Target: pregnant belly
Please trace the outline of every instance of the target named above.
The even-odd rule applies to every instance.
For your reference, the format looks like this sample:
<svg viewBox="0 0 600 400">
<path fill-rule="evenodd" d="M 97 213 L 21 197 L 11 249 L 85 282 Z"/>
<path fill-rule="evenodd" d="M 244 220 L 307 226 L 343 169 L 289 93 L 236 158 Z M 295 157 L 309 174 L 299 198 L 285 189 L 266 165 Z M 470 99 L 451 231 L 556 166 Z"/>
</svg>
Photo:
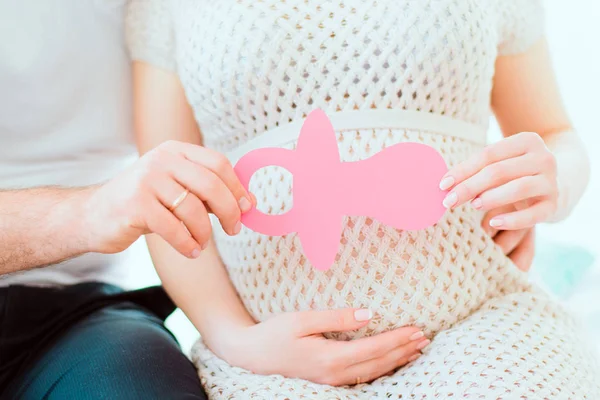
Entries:
<svg viewBox="0 0 600 400">
<path fill-rule="evenodd" d="M 482 214 L 467 205 L 447 212 L 435 226 L 420 231 L 399 231 L 366 216 L 346 217 L 338 253 L 334 265 L 327 271 L 318 271 L 304 258 L 300 242 L 295 234 L 278 237 L 260 235 L 246 228 L 238 236 L 230 237 L 220 230 L 215 229 L 215 240 L 233 283 L 246 307 L 256 320 L 263 320 L 275 314 L 290 311 L 347 307 L 368 307 L 374 311 L 374 319 L 360 331 L 331 335 L 342 340 L 370 335 L 407 325 L 419 325 L 430 335 L 445 329 L 474 311 L 487 299 L 508 291 L 521 290 L 526 284 L 526 277 L 506 258 L 480 226 Z M 356 161 L 367 158 L 393 144 L 407 141 L 424 143 L 438 150 L 450 168 L 478 150 L 479 146 L 467 141 L 426 132 L 390 129 L 338 133 L 338 147 L 342 161 Z M 292 175 L 277 167 L 269 167 L 258 171 L 250 181 L 249 190 L 257 196 L 259 209 L 268 214 L 279 214 L 291 209 Z M 394 175 L 404 171 L 380 171 L 390 176 L 390 185 L 394 184 Z M 319 201 L 319 193 L 315 193 L 315 201 Z"/>
<path fill-rule="evenodd" d="M 283 312 L 316 309 L 320 310 L 344 307 L 367 307 L 373 309 L 374 317 L 370 324 L 358 331 L 329 335 L 344 340 L 367 336 L 408 325 L 421 326 L 429 336 L 451 326 L 481 306 L 485 300 L 509 291 L 524 290 L 527 284 L 525 277 L 501 252 L 479 226 L 481 216 L 465 206 L 447 214 L 436 226 L 420 231 L 397 231 L 367 217 L 346 218 L 344 231 L 335 265 L 327 271 L 315 270 L 303 256 L 298 239 L 295 235 L 280 237 L 267 237 L 245 230 L 237 237 L 217 236 L 217 244 L 233 283 L 246 307 L 254 318 L 259 321 Z"/>
</svg>

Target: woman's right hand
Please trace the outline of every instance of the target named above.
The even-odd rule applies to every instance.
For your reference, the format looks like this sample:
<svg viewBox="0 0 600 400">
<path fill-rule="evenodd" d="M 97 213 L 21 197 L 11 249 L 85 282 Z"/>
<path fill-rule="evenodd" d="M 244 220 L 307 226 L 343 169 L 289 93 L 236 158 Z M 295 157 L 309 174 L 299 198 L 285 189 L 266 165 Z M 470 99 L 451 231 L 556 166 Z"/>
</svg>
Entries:
<svg viewBox="0 0 600 400">
<path fill-rule="evenodd" d="M 367 325 L 372 317 L 371 311 L 355 309 L 340 309 L 338 310 L 293 312 L 281 314 L 258 324 L 219 336 L 217 344 L 207 340 L 207 345 L 220 356 L 232 365 L 240 367 L 261 375 L 279 374 L 289 378 L 299 378 L 321 384 L 336 386 L 369 382 L 389 373 L 420 357 L 422 349 L 430 343 L 418 327 L 404 327 L 369 337 L 350 341 L 341 341 L 325 338 L 322 333 L 331 332 L 353 331 Z"/>
<path fill-rule="evenodd" d="M 126 171 L 105 184 L 90 188 L 85 203 L 85 227 L 88 233 L 89 250 L 102 253 L 115 253 L 124 250 L 143 234 L 156 233 L 183 255 L 195 259 L 207 245 L 211 235 L 211 225 L 208 213 L 216 214 L 226 233 L 236 235 L 241 229 L 240 215 L 251 208 L 254 200 L 246 191 L 235 174 L 232 166 L 224 155 L 197 145 L 168 140 L 145 154 Z M 182 200 L 174 209 L 173 206 L 177 199 Z"/>
</svg>

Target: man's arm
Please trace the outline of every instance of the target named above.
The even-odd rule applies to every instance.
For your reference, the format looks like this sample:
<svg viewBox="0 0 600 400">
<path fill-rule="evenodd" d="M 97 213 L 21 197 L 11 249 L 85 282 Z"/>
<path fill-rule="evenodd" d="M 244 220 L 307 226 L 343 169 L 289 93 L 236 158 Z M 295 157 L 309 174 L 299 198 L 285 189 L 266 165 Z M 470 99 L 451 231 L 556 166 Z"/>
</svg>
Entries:
<svg viewBox="0 0 600 400">
<path fill-rule="evenodd" d="M 73 188 L 44 187 L 31 189 L 0 191 L 0 275 L 56 263 L 69 258 L 77 256 L 89 251 L 89 242 L 84 224 L 84 205 L 90 189 L 86 188 Z"/>
<path fill-rule="evenodd" d="M 223 228 L 231 234 L 236 234 L 240 218 L 240 198 L 250 198 L 223 156 L 189 143 L 167 141 L 148 152 L 130 167 L 104 184 L 78 189 L 44 188 L 0 192 L 0 275 L 51 264 L 88 252 L 115 253 L 123 251 L 142 235 L 156 233 L 176 252 L 187 258 L 198 258 L 210 238 L 210 221 L 207 214 L 208 210 L 218 217 Z M 183 186 L 188 190 L 184 205 L 172 211 L 173 200 L 184 191 Z M 200 198 L 206 199 L 206 207 L 201 203 Z"/>
</svg>

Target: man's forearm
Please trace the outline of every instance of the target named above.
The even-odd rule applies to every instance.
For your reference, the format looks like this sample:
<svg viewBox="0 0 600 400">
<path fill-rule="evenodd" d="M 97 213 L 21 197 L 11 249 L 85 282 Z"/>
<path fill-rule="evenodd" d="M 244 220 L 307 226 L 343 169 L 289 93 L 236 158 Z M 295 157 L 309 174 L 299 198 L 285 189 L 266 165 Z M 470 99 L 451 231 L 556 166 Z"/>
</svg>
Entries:
<svg viewBox="0 0 600 400">
<path fill-rule="evenodd" d="M 84 253 L 89 250 L 84 227 L 83 203 L 89 189 L 85 188 L 72 189 L 68 188 L 47 187 L 31 189 L 0 191 L 0 275 L 13 272 L 25 270 L 56 263 Z"/>
</svg>

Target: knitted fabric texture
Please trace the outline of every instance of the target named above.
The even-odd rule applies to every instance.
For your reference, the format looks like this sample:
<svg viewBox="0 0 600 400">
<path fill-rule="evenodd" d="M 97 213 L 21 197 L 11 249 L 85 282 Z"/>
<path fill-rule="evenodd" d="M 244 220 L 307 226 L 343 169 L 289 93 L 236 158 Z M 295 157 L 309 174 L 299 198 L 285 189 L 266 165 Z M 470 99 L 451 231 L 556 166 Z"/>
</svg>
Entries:
<svg viewBox="0 0 600 400">
<path fill-rule="evenodd" d="M 335 265 L 327 272 L 316 271 L 304 258 L 296 235 L 269 238 L 246 229 L 231 238 L 215 227 L 215 240 L 232 281 L 248 311 L 258 322 L 285 311 L 367 306 L 375 311 L 375 318 L 359 331 L 327 335 L 340 340 L 356 339 L 410 324 L 419 326 L 435 339 L 418 360 L 369 384 L 337 388 L 279 376 L 260 376 L 230 365 L 213 354 L 200 339 L 191 353 L 209 396 L 220 399 L 356 399 L 369 398 L 422 399 L 599 399 L 598 364 L 571 318 L 553 301 L 527 282 L 527 276 L 517 269 L 481 228 L 482 215 L 467 205 L 448 212 L 436 226 L 420 231 L 398 231 L 367 217 L 347 217 Z M 447 0 L 425 1 L 393 0 L 342 0 L 327 2 L 308 0 L 224 0 L 211 2 L 192 0 L 133 0 L 128 17 L 128 38 L 132 57 L 178 73 L 208 147 L 225 153 L 270 129 L 300 119 L 317 107 L 329 113 L 377 108 L 404 109 L 449 116 L 481 126 L 484 136 L 490 115 L 490 97 L 496 56 L 524 51 L 543 36 L 543 11 L 537 0 Z M 439 133 L 393 129 L 367 129 L 337 132 L 340 154 L 344 162 L 368 158 L 387 146 L 406 141 L 425 143 L 439 150 L 450 168 L 482 149 L 477 140 L 454 139 Z M 292 175 L 279 167 L 261 169 L 249 183 L 261 210 L 274 215 L 290 210 Z M 393 177 L 398 171 L 381 171 Z"/>
</svg>

